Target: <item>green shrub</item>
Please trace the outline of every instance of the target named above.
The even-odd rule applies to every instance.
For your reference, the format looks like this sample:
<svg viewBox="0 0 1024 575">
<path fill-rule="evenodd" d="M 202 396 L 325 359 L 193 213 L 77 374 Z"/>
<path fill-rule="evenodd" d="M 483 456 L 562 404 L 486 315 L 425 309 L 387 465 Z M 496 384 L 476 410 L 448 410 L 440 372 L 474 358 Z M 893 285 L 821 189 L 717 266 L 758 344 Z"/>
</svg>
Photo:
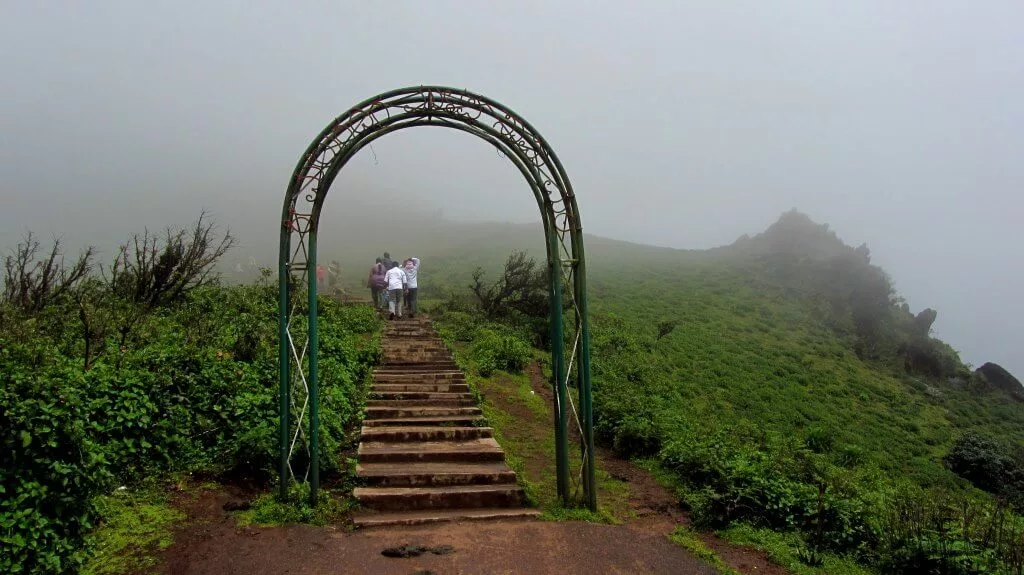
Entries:
<svg viewBox="0 0 1024 575">
<path fill-rule="evenodd" d="M 93 526 L 96 514 L 93 498 L 110 487 L 112 478 L 109 465 L 92 435 L 92 427 L 102 422 L 90 419 L 87 407 L 87 390 L 75 385 L 82 377 L 71 362 L 38 345 L 38 341 L 20 342 L 0 337 L 0 494 L 0 573 L 57 573 L 76 570 L 86 557 L 81 545 L 82 536 Z"/>
<path fill-rule="evenodd" d="M 488 328 L 478 328 L 470 345 L 469 351 L 471 360 L 480 375 L 486 377 L 490 376 L 493 372 L 499 370 L 511 373 L 521 373 L 532 356 L 532 348 L 524 341 L 515 335 L 509 334 L 502 334 Z"/>
<path fill-rule="evenodd" d="M 265 526 L 275 526 L 302 523 L 308 523 L 321 526 L 337 520 L 346 509 L 344 501 L 327 493 L 319 497 L 315 507 L 309 504 L 310 489 L 308 484 L 293 483 L 289 485 L 287 497 L 283 502 L 275 493 L 262 495 L 254 501 L 250 510 L 242 512 L 241 522 Z"/>
<path fill-rule="evenodd" d="M 945 462 L 954 473 L 966 479 L 979 488 L 994 493 L 1000 493 L 1009 488 L 1018 487 L 1024 484 L 1024 470 L 1019 462 L 1012 457 L 1007 450 L 992 439 L 973 433 L 966 433 L 958 438 L 945 458 Z"/>
<path fill-rule="evenodd" d="M 474 314 L 460 311 L 445 311 L 441 319 L 436 324 L 439 335 L 448 342 L 468 342 L 473 339 L 478 326 L 482 320 Z"/>
<path fill-rule="evenodd" d="M 835 440 L 832 431 L 824 427 L 815 426 L 811 428 L 807 433 L 804 441 L 808 449 L 816 453 L 826 453 L 831 451 Z"/>
<path fill-rule="evenodd" d="M 129 332 L 97 348 L 94 360 L 86 371 L 79 333 L 66 327 L 75 302 L 57 301 L 33 317 L 0 313 L 0 567 L 0 572 L 56 573 L 75 570 L 86 556 L 81 542 L 96 520 L 95 496 L 154 473 L 182 471 L 238 475 L 257 482 L 271 479 L 277 466 L 277 304 L 275 291 L 261 286 L 206 286 L 190 291 L 181 303 L 135 316 Z M 343 468 L 338 456 L 352 424 L 359 417 L 364 377 L 379 355 L 378 340 L 365 337 L 378 329 L 379 317 L 368 307 L 344 306 L 326 298 L 320 302 L 321 337 L 321 465 L 325 473 Z"/>
</svg>

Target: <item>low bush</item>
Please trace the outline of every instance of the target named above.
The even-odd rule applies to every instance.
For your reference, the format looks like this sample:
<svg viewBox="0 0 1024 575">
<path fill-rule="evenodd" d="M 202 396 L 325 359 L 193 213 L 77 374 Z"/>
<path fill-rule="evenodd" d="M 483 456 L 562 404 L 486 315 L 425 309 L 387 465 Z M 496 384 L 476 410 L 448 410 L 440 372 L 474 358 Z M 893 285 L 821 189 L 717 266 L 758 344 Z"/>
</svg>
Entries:
<svg viewBox="0 0 1024 575">
<path fill-rule="evenodd" d="M 78 303 L 71 296 L 56 300 L 37 314 L 25 315 L 9 308 L 0 315 L 0 526 L 0 573 L 56 573 L 76 570 L 88 553 L 81 542 L 97 520 L 96 496 L 151 474 L 178 471 L 241 476 L 261 482 L 273 478 L 277 457 L 277 291 L 265 286 L 227 287 L 212 285 L 190 290 L 178 304 L 151 309 L 134 320 L 129 337 L 111 334 L 85 370 L 80 333 L 65 326 L 77 316 Z M 362 407 L 360 387 L 379 350 L 375 340 L 366 337 L 377 329 L 379 319 L 369 308 L 347 307 L 326 299 L 320 302 L 321 334 L 321 465 L 324 472 L 340 469 L 341 444 Z"/>
<path fill-rule="evenodd" d="M 499 370 L 511 373 L 521 373 L 532 356 L 532 347 L 517 335 L 506 333 L 504 334 L 489 328 L 478 328 L 469 347 L 469 356 L 476 370 L 481 376 L 488 377 L 495 371 Z"/>
<path fill-rule="evenodd" d="M 992 493 L 1003 494 L 1012 491 L 1019 491 L 1024 484 L 1024 466 L 1012 456 L 1009 450 L 993 440 L 975 433 L 965 433 L 956 440 L 944 460 L 950 469 L 979 488 Z"/>
</svg>

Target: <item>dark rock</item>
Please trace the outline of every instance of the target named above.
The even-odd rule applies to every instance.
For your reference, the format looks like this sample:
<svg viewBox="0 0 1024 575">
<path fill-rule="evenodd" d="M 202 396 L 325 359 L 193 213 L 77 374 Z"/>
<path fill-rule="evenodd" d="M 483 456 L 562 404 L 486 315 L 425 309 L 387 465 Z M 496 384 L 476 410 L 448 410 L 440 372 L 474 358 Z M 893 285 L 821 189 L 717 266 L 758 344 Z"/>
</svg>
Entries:
<svg viewBox="0 0 1024 575">
<path fill-rule="evenodd" d="M 413 575 L 437 575 L 437 573 L 433 571 L 424 569 L 422 570 L 418 570 L 413 573 Z"/>
<path fill-rule="evenodd" d="M 251 501 L 236 499 L 227 501 L 223 505 L 223 510 L 228 511 L 243 511 L 251 509 Z"/>
<path fill-rule="evenodd" d="M 1024 399 L 1024 387 L 1015 377 L 1002 367 L 989 361 L 977 369 L 974 373 L 978 378 L 987 384 L 1007 392 L 1019 399 Z"/>
<path fill-rule="evenodd" d="M 424 548 L 417 546 L 404 545 L 400 546 L 386 548 L 380 553 L 386 557 L 395 558 L 403 558 L 416 557 L 422 555 Z"/>
<path fill-rule="evenodd" d="M 436 555 L 445 555 L 454 552 L 454 547 L 447 545 L 441 545 L 430 547 L 420 546 L 407 545 L 386 548 L 380 553 L 385 556 L 392 558 L 402 558 L 417 557 L 425 553 L 432 553 Z"/>
<path fill-rule="evenodd" d="M 914 330 L 919 337 L 926 337 L 931 333 L 931 329 L 937 317 L 937 312 L 931 308 L 927 308 L 919 313 L 915 318 L 913 322 Z"/>
</svg>

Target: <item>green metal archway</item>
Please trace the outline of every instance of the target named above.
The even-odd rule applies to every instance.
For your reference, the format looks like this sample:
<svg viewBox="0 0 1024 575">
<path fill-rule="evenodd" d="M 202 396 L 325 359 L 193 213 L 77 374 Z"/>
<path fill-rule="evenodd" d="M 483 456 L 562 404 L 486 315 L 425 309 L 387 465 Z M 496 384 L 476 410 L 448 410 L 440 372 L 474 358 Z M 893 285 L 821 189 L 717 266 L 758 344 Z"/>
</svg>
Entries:
<svg viewBox="0 0 1024 575">
<path fill-rule="evenodd" d="M 283 205 L 279 268 L 279 298 L 280 488 L 283 497 L 290 481 L 299 480 L 294 463 L 300 459 L 306 464 L 302 480 L 310 483 L 312 502 L 316 501 L 319 486 L 317 281 L 316 277 L 317 231 L 324 200 L 337 174 L 357 152 L 385 134 L 416 126 L 440 126 L 470 133 L 493 145 L 518 168 L 533 192 L 541 213 L 546 242 L 550 283 L 552 360 L 558 493 L 564 505 L 583 504 L 595 510 L 594 446 L 584 250 L 581 224 L 573 189 L 559 160 L 544 138 L 522 117 L 494 100 L 463 90 L 433 86 L 419 86 L 390 91 L 362 101 L 328 124 L 302 155 L 289 182 Z M 578 427 L 581 457 L 578 472 L 570 471 L 569 430 L 572 422 Z M 304 281 L 307 292 L 305 300 L 297 295 Z M 570 389 L 578 390 L 578 410 Z"/>
</svg>

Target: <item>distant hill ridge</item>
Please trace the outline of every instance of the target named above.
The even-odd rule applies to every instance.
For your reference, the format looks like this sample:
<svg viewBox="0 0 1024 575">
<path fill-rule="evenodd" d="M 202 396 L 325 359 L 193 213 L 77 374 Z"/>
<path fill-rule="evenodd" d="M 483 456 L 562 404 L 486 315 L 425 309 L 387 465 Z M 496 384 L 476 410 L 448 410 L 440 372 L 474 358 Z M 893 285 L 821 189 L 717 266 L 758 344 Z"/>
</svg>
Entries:
<svg viewBox="0 0 1024 575">
<path fill-rule="evenodd" d="M 820 319 L 842 336 L 851 337 L 858 357 L 890 363 L 909 373 L 939 378 L 972 377 L 954 350 L 929 334 L 938 312 L 928 309 L 913 315 L 907 304 L 893 289 L 887 272 L 872 264 L 868 245 L 848 246 L 827 223 L 817 223 L 796 208 L 786 212 L 759 234 L 742 236 L 729 245 L 703 250 L 693 250 L 654 246 L 587 234 L 589 274 L 595 286 L 611 274 L 643 274 L 656 266 L 726 266 L 765 289 L 780 289 L 800 293 L 820 311 Z M 446 288 L 465 287 L 475 267 L 496 270 L 512 250 L 526 250 L 541 260 L 544 256 L 543 234 L 539 223 L 484 222 L 460 222 L 445 219 L 440 213 L 404 208 L 390 208 L 363 204 L 325 217 L 320 232 L 319 252 L 323 263 L 337 262 L 342 270 L 340 284 L 349 290 L 361 290 L 365 274 L 375 257 L 388 250 L 394 258 L 417 256 L 426 260 L 425 273 L 439 271 Z M 239 249 L 224 271 L 229 281 L 246 281 L 257 275 L 255 262 L 274 262 L 265 252 L 259 257 Z M 440 285 L 435 282 L 427 287 L 427 295 Z M 384 212 L 388 223 L 385 236 Z"/>
</svg>

